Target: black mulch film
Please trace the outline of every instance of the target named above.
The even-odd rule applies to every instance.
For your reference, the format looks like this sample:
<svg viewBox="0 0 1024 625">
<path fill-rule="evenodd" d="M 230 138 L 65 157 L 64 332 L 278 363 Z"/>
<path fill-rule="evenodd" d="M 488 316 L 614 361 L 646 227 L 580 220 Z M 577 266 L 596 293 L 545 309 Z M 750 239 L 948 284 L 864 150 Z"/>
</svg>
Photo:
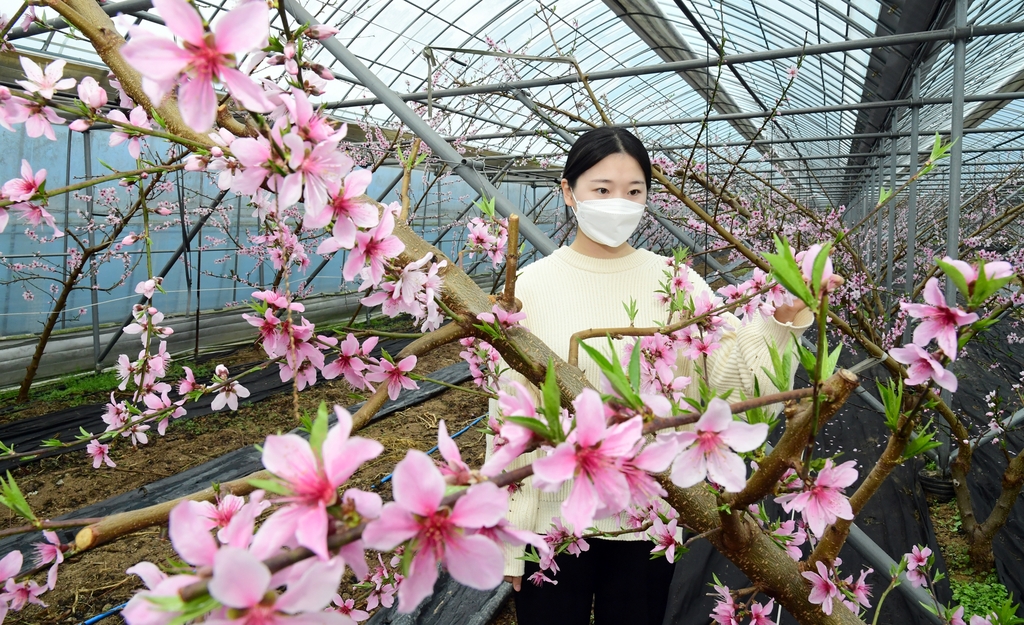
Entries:
<svg viewBox="0 0 1024 625">
<path fill-rule="evenodd" d="M 14 445 L 18 452 L 26 452 L 38 449 L 40 441 L 47 439 L 57 439 L 66 442 L 73 441 L 80 433 L 79 427 L 97 434 L 105 431 L 106 425 L 101 418 L 106 409 L 104 404 L 88 404 L 0 425 L 0 440 L 9 445 Z M 255 403 L 291 389 L 291 381 L 281 382 L 279 368 L 275 363 L 262 370 L 254 372 L 242 377 L 238 382 L 250 392 L 249 398 L 239 398 L 239 406 Z M 176 421 L 181 421 L 211 414 L 212 396 L 203 396 L 199 401 L 190 403 L 187 407 L 187 414 Z M 373 357 L 380 358 L 382 348 L 392 354 L 396 354 L 409 343 L 412 339 L 392 339 L 379 342 L 371 353 Z M 56 449 L 41 449 L 38 459 L 84 449 L 87 442 L 73 447 Z M 0 460 L 0 473 L 24 464 L 15 460 Z M 232 366 L 235 371 L 242 371 L 260 363 L 255 362 Z M 317 382 L 325 380 L 318 373 Z M 327 362 L 334 360 L 332 355 Z"/>
<path fill-rule="evenodd" d="M 935 540 L 924 495 L 915 477 L 923 462 L 916 460 L 896 469 L 858 518 L 857 525 L 895 560 L 916 544 L 928 544 L 938 557 L 940 569 L 945 570 Z M 997 388 L 1003 397 L 1013 397 L 1009 388 L 1024 368 L 1024 350 L 1011 348 L 1006 341 L 1007 329 L 993 328 L 954 365 L 960 385 L 953 408 L 972 417 L 975 433 L 987 427 L 985 393 Z M 258 452 L 249 446 L 181 473 L 59 518 L 98 516 L 145 507 L 201 490 L 214 481 L 227 481 L 261 469 Z M 678 562 L 664 625 L 707 623 L 715 601 L 709 594 L 712 571 L 726 585 L 736 590 L 750 585 L 745 576 L 705 541 L 700 541 Z M 492 591 L 468 590 L 442 572 L 433 595 L 409 615 L 399 615 L 394 608 L 377 612 L 368 623 L 372 625 L 484 625 L 512 592 L 507 583 Z M 819 436 L 819 454 L 843 453 L 837 461 L 856 460 L 862 478 L 881 452 L 888 435 L 882 416 L 855 394 Z M 0 440 L 27 445 L 61 433 L 73 436 L 80 424 L 88 430 L 102 429 L 102 407 L 92 406 L 47 415 L 0 427 Z M 994 541 L 998 576 L 1018 601 L 1024 584 L 1024 502 L 1019 498 L 1009 522 Z M 970 485 L 980 519 L 988 514 L 1000 490 L 1005 459 L 999 447 L 988 444 L 975 452 Z M 897 591 L 888 596 L 879 622 L 923 625 L 929 622 L 921 608 L 911 604 Z M 251 392 L 248 403 L 288 389 L 273 368 L 248 376 L 243 383 Z M 419 391 L 403 392 L 397 402 L 387 402 L 377 419 L 443 392 L 443 387 L 423 382 Z M 856 576 L 868 564 L 849 544 L 841 552 L 843 574 Z M 469 379 L 468 367 L 461 362 L 431 375 L 454 384 Z M 29 550 L 37 537 L 26 535 L 0 541 L 0 554 L 15 549 Z M 888 571 L 877 571 L 867 579 L 873 586 L 875 602 L 888 582 Z M 878 397 L 870 378 L 886 374 L 878 368 L 863 372 L 865 390 Z M 1018 433 L 1009 435 L 1008 443 L 1012 455 L 1021 451 L 1023 437 Z M 949 585 L 942 581 L 937 588 L 940 601 L 950 601 Z M 860 360 L 857 355 L 845 353 L 840 365 L 850 366 Z M 189 417 L 210 412 L 208 407 L 193 406 Z M 394 354 L 402 345 L 386 341 L 381 345 Z M 784 611 L 779 625 L 797 622 Z M 782 518 L 783 512 L 771 503 L 770 514 Z M 74 531 L 62 531 L 62 541 L 72 540 Z M 995 368 L 980 364 L 987 362 L 999 363 Z M 797 387 L 807 385 L 806 379 L 797 381 Z M 1010 400 L 1010 412 L 1017 407 Z"/>
</svg>

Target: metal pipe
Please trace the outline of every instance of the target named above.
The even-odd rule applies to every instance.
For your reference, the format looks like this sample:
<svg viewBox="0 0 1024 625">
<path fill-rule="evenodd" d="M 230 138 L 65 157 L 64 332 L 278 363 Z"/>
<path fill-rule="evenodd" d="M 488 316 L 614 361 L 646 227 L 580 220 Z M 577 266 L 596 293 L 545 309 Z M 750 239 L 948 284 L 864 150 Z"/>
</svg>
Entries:
<svg viewBox="0 0 1024 625">
<path fill-rule="evenodd" d="M 892 293 L 894 254 L 894 241 L 897 203 L 891 199 L 886 208 L 888 216 L 888 233 L 886 263 L 886 281 L 887 301 L 886 308 L 890 309 L 892 302 Z M 891 141 L 890 156 L 890 192 L 894 193 L 897 188 L 897 141 L 894 137 Z M 897 116 L 894 111 L 892 123 L 895 132 L 897 124 Z"/>
<path fill-rule="evenodd" d="M 90 276 L 91 321 L 93 340 L 94 369 L 99 372 L 101 359 L 100 353 L 100 340 L 98 294 L 98 268 L 93 260 L 89 260 L 92 266 L 88 269 Z M 83 134 L 84 159 L 85 175 L 87 180 L 92 178 L 91 141 L 91 132 L 87 129 Z M 93 194 L 89 193 L 87 203 L 87 207 L 90 223 L 95 219 Z M 87 237 L 90 248 L 95 248 L 95 239 L 94 228 L 89 227 Z"/>
<path fill-rule="evenodd" d="M 915 261 L 917 238 L 917 199 L 918 183 L 916 179 L 908 188 L 907 249 L 905 256 L 906 269 L 904 291 L 909 296 L 912 292 L 914 287 Z M 911 122 L 910 153 L 912 157 L 910 168 L 912 172 L 916 170 L 919 164 L 918 146 L 919 136 L 920 106 L 914 104 L 911 111 Z M 920 93 L 920 68 L 914 70 L 912 81 L 912 99 L 916 100 Z M 904 336 L 905 341 L 909 336 L 910 326 L 908 323 Z"/>
<path fill-rule="evenodd" d="M 326 50 L 346 67 L 360 83 L 372 92 L 384 104 L 418 137 L 427 144 L 438 158 L 447 164 L 476 191 L 483 196 L 494 198 L 497 212 L 504 217 L 521 213 L 510 201 L 499 193 L 489 181 L 473 168 L 466 165 L 467 161 L 418 115 L 407 106 L 402 98 L 388 87 L 375 75 L 337 38 L 329 38 L 321 42 Z M 558 246 L 532 222 L 521 218 L 520 231 L 528 241 L 546 255 L 552 253 Z M 296 0 L 285 0 L 285 7 L 300 23 L 319 24 L 317 20 Z"/>
<path fill-rule="evenodd" d="M 969 27 L 924 31 L 872 38 L 865 38 L 723 56 L 720 61 L 727 65 L 810 56 L 855 50 L 900 46 L 910 44 L 1018 33 L 1024 32 L 1024 22 L 1013 22 L 1002 24 L 974 25 Z M 402 101 L 412 101 L 471 95 L 579 83 L 581 79 L 575 75 L 560 77 L 551 77 L 463 87 L 441 90 L 423 91 L 406 94 L 393 94 Z M 690 60 L 603 71 L 589 72 L 586 79 L 591 82 L 618 78 L 677 72 L 716 67 L 721 59 L 704 57 Z M 325 108 L 354 108 L 386 103 L 383 98 L 378 97 L 357 99 L 325 104 Z"/>
<path fill-rule="evenodd" d="M 46 33 L 56 30 L 62 30 L 67 28 L 71 25 L 62 18 L 57 17 L 48 21 L 45 27 L 35 23 L 26 32 L 13 27 L 7 36 L 7 40 L 15 40 Z M 100 8 L 108 15 L 116 15 L 120 13 L 130 14 L 150 9 L 153 5 L 151 0 L 124 0 L 120 2 L 105 5 L 101 4 Z"/>
</svg>

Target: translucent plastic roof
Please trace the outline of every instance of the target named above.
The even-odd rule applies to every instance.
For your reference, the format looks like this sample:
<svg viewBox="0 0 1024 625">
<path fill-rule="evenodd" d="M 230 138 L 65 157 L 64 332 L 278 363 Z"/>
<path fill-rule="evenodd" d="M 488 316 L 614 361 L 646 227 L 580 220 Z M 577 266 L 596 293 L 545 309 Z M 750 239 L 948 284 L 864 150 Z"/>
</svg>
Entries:
<svg viewBox="0 0 1024 625">
<path fill-rule="evenodd" d="M 531 2 L 495 0 L 305 0 L 302 5 L 324 23 L 341 28 L 337 38 L 393 90 L 402 94 L 425 91 L 432 71 L 434 75 L 433 123 L 440 133 L 463 144 L 506 155 L 546 157 L 557 167 L 565 142 L 543 134 L 551 128 L 502 86 L 515 81 L 572 78 L 576 70 L 563 59 L 571 55 L 586 74 L 660 65 L 667 61 L 718 56 L 714 47 L 722 40 L 727 56 L 864 39 L 949 26 L 951 14 L 937 13 L 922 25 L 922 7 L 953 5 L 915 0 L 570 0 Z M 905 53 L 894 49 L 859 49 L 711 67 L 594 80 L 591 85 L 613 123 L 632 124 L 653 153 L 686 154 L 697 137 L 714 148 L 698 150 L 701 159 L 743 158 L 766 173 L 765 155 L 773 156 L 774 168 L 792 176 L 798 196 L 837 203 L 850 201 L 879 161 L 871 156 L 855 160 L 848 157 L 854 147 L 887 158 L 889 138 L 854 139 L 853 134 L 889 132 L 892 112 L 884 109 L 885 129 L 867 127 L 857 103 L 909 96 L 909 67 L 920 66 L 922 98 L 950 98 L 954 48 L 948 40 L 923 45 L 920 55 L 897 70 L 880 62 Z M 1024 89 L 1024 35 L 1014 34 L 975 38 L 968 43 L 966 92 L 969 96 Z M 333 69 L 338 79 L 328 82 L 319 101 L 332 107 L 338 117 L 397 128 L 397 120 L 386 106 L 366 102 L 373 95 L 323 48 L 313 60 Z M 578 132 L 582 120 L 600 124 L 599 114 L 580 82 L 535 86 L 525 90 L 556 122 Z M 1012 146 L 1024 146 L 1024 132 L 975 132 L 964 137 L 965 162 L 1021 161 Z M 965 109 L 969 129 L 1024 129 L 1024 103 L 967 102 Z M 17 40 L 16 46 L 91 64 L 100 63 L 86 43 L 50 33 Z M 1024 4 L 1017 0 L 972 0 L 967 23 L 977 25 L 1024 21 Z M 949 131 L 950 104 L 925 104 L 919 117 L 922 135 Z M 699 120 L 709 112 L 709 91 L 697 88 L 700 83 L 718 85 L 711 114 L 750 113 L 746 118 L 711 121 L 703 130 Z M 212 21 L 236 0 L 196 0 L 196 5 Z M 444 89 L 475 85 L 494 86 L 490 93 L 446 97 Z M 153 9 L 133 14 L 148 27 L 162 29 Z M 897 109 L 897 131 L 909 133 L 910 117 L 905 106 Z M 10 16 L 21 3 L 0 0 L 3 11 Z M 759 130 L 759 144 L 746 151 L 745 142 Z M 982 156 L 978 149 L 1000 148 L 999 156 Z M 767 123 L 765 113 L 778 106 L 780 114 Z M 902 137 L 896 146 L 906 154 L 910 139 Z M 510 53 L 531 58 L 506 58 L 485 53 Z M 903 177 L 911 157 L 900 156 Z M 846 110 L 794 112 L 829 107 Z M 893 92 L 883 99 L 877 91 L 887 88 Z M 800 60 L 796 79 L 789 76 Z"/>
</svg>

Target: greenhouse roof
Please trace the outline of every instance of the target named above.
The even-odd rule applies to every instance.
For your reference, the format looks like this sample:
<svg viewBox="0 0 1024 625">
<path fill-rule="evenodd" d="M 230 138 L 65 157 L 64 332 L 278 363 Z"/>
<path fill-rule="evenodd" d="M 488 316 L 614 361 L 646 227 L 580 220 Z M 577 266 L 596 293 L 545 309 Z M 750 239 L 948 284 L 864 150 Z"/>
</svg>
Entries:
<svg viewBox="0 0 1024 625">
<path fill-rule="evenodd" d="M 748 160 L 747 167 L 768 177 L 787 177 L 799 198 L 818 206 L 852 203 L 868 178 L 890 154 L 894 135 L 904 177 L 908 171 L 913 74 L 919 70 L 921 150 L 927 151 L 934 132 L 949 134 L 953 73 L 953 1 L 915 0 L 627 0 L 536 2 L 501 0 L 305 0 L 302 5 L 321 22 L 341 29 L 337 38 L 395 92 L 430 108 L 437 131 L 451 140 L 489 152 L 550 160 L 551 169 L 517 166 L 520 179 L 554 180 L 566 145 L 526 103 L 536 102 L 556 123 L 576 132 L 602 120 L 569 58 L 575 60 L 613 123 L 633 128 L 653 152 L 676 158 L 688 156 L 697 141 L 696 160 Z M 1018 0 L 974 0 L 968 5 L 966 25 L 973 36 L 966 49 L 964 185 L 982 186 L 1021 167 L 1024 128 L 1024 46 L 1024 5 Z M 313 60 L 335 72 L 319 99 L 341 119 L 397 128 L 398 120 L 325 49 L 319 47 Z M 102 66 L 88 43 L 34 27 L 23 35 L 15 26 L 13 39 L 17 49 Z M 126 31 L 131 22 L 162 30 L 161 21 L 148 0 L 124 0 L 106 4 L 108 12 L 131 14 L 115 22 Z M 211 22 L 234 6 L 234 1 L 195 1 Z M 3 0 L 4 13 L 11 16 L 21 3 Z M 927 184 L 943 185 L 942 171 Z M 273 27 L 281 30 L 281 14 L 275 13 Z"/>
</svg>

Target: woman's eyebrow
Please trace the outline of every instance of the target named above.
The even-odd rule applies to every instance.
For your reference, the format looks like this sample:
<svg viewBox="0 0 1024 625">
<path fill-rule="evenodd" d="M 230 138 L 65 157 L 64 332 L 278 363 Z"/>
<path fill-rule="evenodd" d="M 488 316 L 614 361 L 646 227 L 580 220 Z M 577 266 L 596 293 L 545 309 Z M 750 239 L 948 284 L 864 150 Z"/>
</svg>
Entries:
<svg viewBox="0 0 1024 625">
<path fill-rule="evenodd" d="M 608 179 L 596 179 L 589 182 L 594 183 L 610 183 L 614 181 Z M 628 184 L 635 185 L 646 184 L 646 182 L 642 180 L 634 180 Z"/>
</svg>

